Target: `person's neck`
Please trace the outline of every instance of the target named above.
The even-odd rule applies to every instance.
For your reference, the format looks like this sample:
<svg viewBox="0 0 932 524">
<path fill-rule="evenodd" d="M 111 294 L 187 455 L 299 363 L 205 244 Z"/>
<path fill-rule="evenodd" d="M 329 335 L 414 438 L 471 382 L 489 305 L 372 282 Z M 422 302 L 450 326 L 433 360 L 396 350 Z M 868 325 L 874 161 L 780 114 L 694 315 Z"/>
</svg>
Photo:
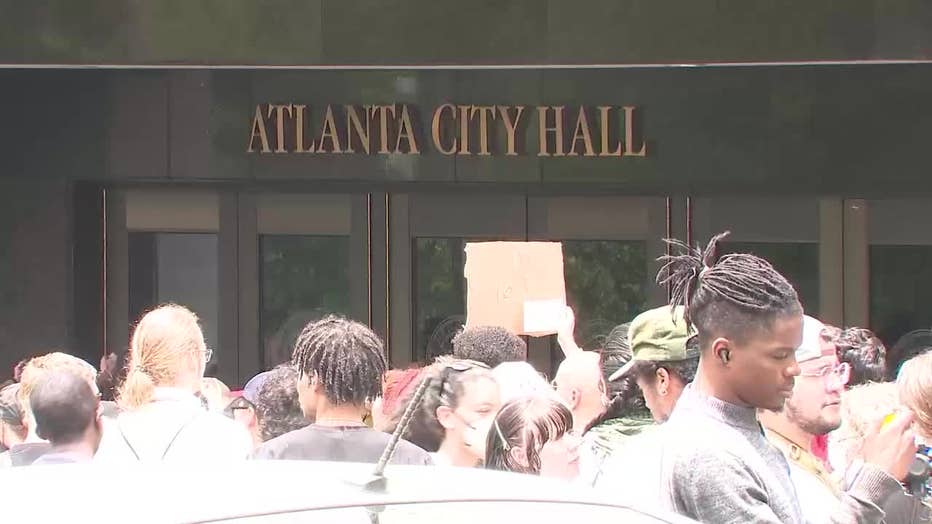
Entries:
<svg viewBox="0 0 932 524">
<path fill-rule="evenodd" d="M 453 442 L 452 439 L 445 438 L 438 449 L 438 453 L 446 457 L 450 464 L 454 466 L 467 467 L 474 467 L 478 465 L 479 461 L 464 445 Z"/>
<path fill-rule="evenodd" d="M 93 458 L 96 451 L 92 445 L 83 439 L 75 442 L 64 444 L 57 444 L 53 443 L 49 453 L 57 453 L 55 454 L 65 453 L 77 455 L 89 459 Z"/>
<path fill-rule="evenodd" d="M 584 431 L 589 424 L 603 412 L 602 406 L 584 406 L 580 405 L 573 413 L 574 421 L 574 429 L 580 433 Z"/>
<path fill-rule="evenodd" d="M 174 389 L 195 394 L 201 390 L 201 383 L 200 379 L 188 378 L 182 378 L 169 384 L 163 384 L 157 387 L 160 387 Z"/>
<path fill-rule="evenodd" d="M 366 408 L 350 404 L 346 405 L 331 405 L 326 402 L 321 402 L 317 407 L 316 416 L 314 424 L 321 426 L 346 426 L 363 425 L 363 420 Z"/>
<path fill-rule="evenodd" d="M 28 435 L 29 434 L 21 436 L 17 434 L 13 434 L 11 430 L 7 430 L 6 440 L 3 444 L 8 448 L 21 444 L 25 442 Z"/>
<path fill-rule="evenodd" d="M 752 407 L 741 401 L 727 386 L 715 380 L 715 375 L 714 371 L 710 372 L 707 362 L 703 362 L 704 359 L 700 361 L 700 365 L 693 383 L 693 387 L 700 393 L 706 396 L 711 397 L 730 404 L 743 407 Z"/>
<path fill-rule="evenodd" d="M 768 412 L 762 412 L 758 415 L 762 425 L 767 430 L 776 433 L 806 451 L 811 450 L 814 436 L 801 428 L 797 425 L 787 420 L 785 411 L 780 413 Z"/>
<path fill-rule="evenodd" d="M 35 425 L 31 424 L 28 429 L 27 434 L 20 444 L 39 443 L 48 442 L 38 436 L 35 430 Z"/>
</svg>

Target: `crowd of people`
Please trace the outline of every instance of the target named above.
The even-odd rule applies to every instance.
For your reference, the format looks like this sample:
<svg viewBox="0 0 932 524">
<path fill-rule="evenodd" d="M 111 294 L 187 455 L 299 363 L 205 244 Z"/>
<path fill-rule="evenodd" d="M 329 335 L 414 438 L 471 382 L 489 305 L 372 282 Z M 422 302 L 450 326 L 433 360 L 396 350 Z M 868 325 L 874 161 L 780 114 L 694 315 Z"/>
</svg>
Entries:
<svg viewBox="0 0 932 524">
<path fill-rule="evenodd" d="M 527 345 L 521 337 L 495 326 L 468 326 L 452 340 L 452 353 L 418 367 L 389 370 L 380 338 L 365 325 L 333 315 L 306 324 L 295 342 L 291 360 L 254 376 L 239 392 L 203 375 L 211 356 L 195 313 L 180 305 L 166 304 L 146 313 L 134 328 L 123 374 L 108 357 L 98 370 L 81 359 L 58 351 L 30 359 L 17 368 L 15 379 L 0 391 L 0 468 L 86 462 L 113 464 L 141 461 L 211 462 L 250 459 L 318 460 L 377 463 L 395 432 L 401 436 L 391 463 L 439 467 L 476 467 L 565 479 L 635 505 L 665 509 L 708 523 L 930 522 L 927 444 L 932 443 L 932 353 L 923 348 L 890 352 L 867 328 L 835 328 L 805 314 L 792 284 L 766 261 L 751 254 L 718 255 L 719 234 L 703 249 L 673 242 L 676 254 L 666 256 L 657 281 L 671 290 L 671 303 L 625 320 L 607 334 L 601 348 L 580 348 L 573 339 L 575 320 L 569 308 L 557 338 L 565 356 L 551 382 L 527 362 Z"/>
</svg>

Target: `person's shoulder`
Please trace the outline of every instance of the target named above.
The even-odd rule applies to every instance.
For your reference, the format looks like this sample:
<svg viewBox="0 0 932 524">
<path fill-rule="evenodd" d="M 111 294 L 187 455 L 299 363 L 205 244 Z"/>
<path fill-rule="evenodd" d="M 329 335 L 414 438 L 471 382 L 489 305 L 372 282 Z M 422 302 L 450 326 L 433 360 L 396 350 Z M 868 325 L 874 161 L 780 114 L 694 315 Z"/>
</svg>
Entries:
<svg viewBox="0 0 932 524">
<path fill-rule="evenodd" d="M 242 425 L 234 420 L 219 413 L 210 411 L 204 411 L 203 413 L 195 416 L 192 421 L 193 424 L 199 424 L 223 431 L 224 430 L 229 431 L 242 430 L 246 429 Z"/>
<path fill-rule="evenodd" d="M 674 472 L 681 471 L 687 474 L 691 471 L 713 471 L 721 469 L 743 469 L 747 466 L 743 457 L 749 446 L 748 442 L 738 433 L 730 428 L 700 420 L 693 425 L 684 420 L 675 421 L 671 420 L 650 433 L 639 436 L 638 442 L 650 441 L 655 442 L 662 447 L 664 457 L 673 468 Z"/>
<path fill-rule="evenodd" d="M 259 445 L 253 454 L 253 458 L 259 459 L 272 458 L 277 458 L 290 449 L 294 447 L 303 445 L 312 440 L 315 430 L 313 424 L 287 433 L 266 441 Z"/>
<path fill-rule="evenodd" d="M 652 419 L 631 418 L 627 417 L 608 420 L 592 428 L 586 432 L 583 438 L 596 453 L 611 454 L 630 442 L 637 439 L 650 432 L 657 427 Z"/>
<path fill-rule="evenodd" d="M 405 440 L 400 440 L 396 448 L 395 453 L 396 460 L 393 459 L 393 462 L 406 464 L 427 465 L 433 464 L 433 460 L 429 452 L 410 442 Z"/>
</svg>

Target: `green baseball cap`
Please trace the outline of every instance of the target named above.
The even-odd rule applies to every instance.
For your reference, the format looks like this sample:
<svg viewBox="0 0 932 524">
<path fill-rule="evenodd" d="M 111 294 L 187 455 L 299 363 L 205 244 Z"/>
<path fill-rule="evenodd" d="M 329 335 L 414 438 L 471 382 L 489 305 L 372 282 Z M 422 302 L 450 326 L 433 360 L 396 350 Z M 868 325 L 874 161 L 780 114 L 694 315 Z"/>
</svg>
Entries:
<svg viewBox="0 0 932 524">
<path fill-rule="evenodd" d="M 696 334 L 696 329 L 684 320 L 684 308 L 680 306 L 672 307 L 668 305 L 643 312 L 632 321 L 629 328 L 628 339 L 633 355 L 632 359 L 609 377 L 610 381 L 616 380 L 628 374 L 638 361 L 668 362 L 685 360 L 699 357 L 698 349 L 687 350 L 687 341 Z"/>
</svg>

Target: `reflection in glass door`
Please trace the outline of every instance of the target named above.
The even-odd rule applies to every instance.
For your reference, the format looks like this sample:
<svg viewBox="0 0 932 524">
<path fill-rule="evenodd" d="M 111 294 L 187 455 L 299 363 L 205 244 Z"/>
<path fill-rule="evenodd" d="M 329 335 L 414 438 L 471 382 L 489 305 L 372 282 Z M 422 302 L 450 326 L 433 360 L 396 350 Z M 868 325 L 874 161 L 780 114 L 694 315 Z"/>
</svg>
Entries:
<svg viewBox="0 0 932 524">
<path fill-rule="evenodd" d="M 869 326 L 885 344 L 887 348 L 888 378 L 893 379 L 904 361 L 929 348 L 932 343 L 932 302 L 928 297 L 928 291 L 932 286 L 932 230 L 928 227 L 932 219 L 932 201 L 924 198 L 891 198 L 846 202 L 847 211 L 853 222 L 862 222 L 866 233 L 865 259 L 860 266 L 868 268 L 867 285 L 853 286 L 850 295 L 864 304 L 869 315 Z"/>
<path fill-rule="evenodd" d="M 259 244 L 260 260 L 260 337 L 268 365 L 284 362 L 290 357 L 297 336 L 308 321 L 320 318 L 328 314 L 351 316 L 349 276 L 349 235 L 330 236 L 314 235 L 281 235 L 267 234 L 260 236 Z"/>
<path fill-rule="evenodd" d="M 578 344 L 585 349 L 596 349 L 602 347 L 609 332 L 619 324 L 627 322 L 648 307 L 648 271 L 646 242 L 634 240 L 567 240 L 563 242 L 565 280 L 568 305 L 573 308 L 577 319 L 575 336 Z"/>
<path fill-rule="evenodd" d="M 255 199 L 256 215 L 258 274 L 258 338 L 261 349 L 261 369 L 268 369 L 289 360 L 297 337 L 306 324 L 330 314 L 346 316 L 364 322 L 368 322 L 368 263 L 366 199 L 364 195 L 324 194 L 261 194 Z"/>
<path fill-rule="evenodd" d="M 419 356 L 418 360 L 429 362 L 439 355 L 452 353 L 451 340 L 465 324 L 466 292 L 466 284 L 463 271 L 464 265 L 464 251 L 466 240 L 461 238 L 445 238 L 419 237 L 414 240 L 413 267 L 413 277 L 415 290 L 414 305 L 415 331 L 414 340 Z"/>
<path fill-rule="evenodd" d="M 109 314 L 114 321 L 110 323 L 111 340 L 129 341 L 129 327 L 149 310 L 163 303 L 177 303 L 190 309 L 198 315 L 207 346 L 212 349 L 212 359 L 207 365 L 207 373 L 216 377 L 230 370 L 236 357 L 221 344 L 220 291 L 221 270 L 219 237 L 220 207 L 218 194 L 208 191 L 148 190 L 115 191 L 110 201 L 117 204 L 112 207 L 123 212 L 112 214 L 112 233 L 108 247 L 108 259 L 114 267 L 108 269 Z"/>
<path fill-rule="evenodd" d="M 721 245 L 722 253 L 742 252 L 751 253 L 766 259 L 794 285 L 805 311 L 831 324 L 839 324 L 843 321 L 842 220 L 840 200 L 809 197 L 736 197 L 693 198 L 692 216 L 694 242 L 703 245 L 715 234 L 725 231 L 732 232 Z"/>
<path fill-rule="evenodd" d="M 466 301 L 463 267 L 465 260 L 464 247 L 467 241 L 525 240 L 525 197 L 518 195 L 481 195 L 463 196 L 416 194 L 412 195 L 391 195 L 391 236 L 390 351 L 393 363 L 397 366 L 412 362 L 428 362 L 438 355 L 451 352 L 451 338 L 464 326 Z"/>
<path fill-rule="evenodd" d="M 429 362 L 438 355 L 452 352 L 450 341 L 465 322 L 466 286 L 463 274 L 465 242 L 499 240 L 550 240 L 563 242 L 567 301 L 578 312 L 577 337 L 586 348 L 596 349 L 615 325 L 628 321 L 647 306 L 661 302 L 666 294 L 652 282 L 657 267 L 649 253 L 661 254 L 663 248 L 660 240 L 666 233 L 665 199 L 591 198 L 532 198 L 522 195 L 479 196 L 419 195 L 393 196 L 393 207 L 404 206 L 404 213 L 394 213 L 392 227 L 403 234 L 391 236 L 393 244 L 407 242 L 408 248 L 393 249 L 393 265 L 407 264 L 410 269 L 393 279 L 393 336 L 396 348 L 400 340 L 410 340 L 410 360 Z M 549 337 L 542 342 L 531 339 L 530 358 L 543 371 L 550 371 L 555 355 Z M 411 308 L 410 331 L 405 333 L 404 301 L 397 289 L 409 282 Z M 406 361 L 398 358 L 396 365 Z"/>
<path fill-rule="evenodd" d="M 125 352 L 133 322 L 145 311 L 160 303 L 175 302 L 188 307 L 199 315 L 207 343 L 214 351 L 206 372 L 235 388 L 262 370 L 289 360 L 295 338 L 307 322 L 331 313 L 369 322 L 370 269 L 368 200 L 366 194 L 283 194 L 149 188 L 113 191 L 108 197 L 107 241 L 106 326 L 110 347 Z"/>
<path fill-rule="evenodd" d="M 219 282 L 218 237 L 217 233 L 157 233 L 136 231 L 128 233 L 129 247 L 129 319 L 138 319 L 147 311 L 156 305 L 171 302 L 183 305 L 196 312 L 199 317 L 207 346 L 213 349 L 218 347 L 218 286 Z"/>
<path fill-rule="evenodd" d="M 664 253 L 662 238 L 667 237 L 666 199 L 661 197 L 622 197 L 591 196 L 587 197 L 529 197 L 529 240 L 559 241 L 563 244 L 565 281 L 568 305 L 573 308 L 576 318 L 575 339 L 582 348 L 593 350 L 602 348 L 608 334 L 618 325 L 629 322 L 639 313 L 662 304 L 666 297 L 665 291 L 653 282 L 659 267 L 655 259 Z M 549 357 L 547 362 L 540 360 L 535 363 L 541 370 L 554 371 L 564 356 L 554 336 L 532 339 L 532 346 Z"/>
</svg>

